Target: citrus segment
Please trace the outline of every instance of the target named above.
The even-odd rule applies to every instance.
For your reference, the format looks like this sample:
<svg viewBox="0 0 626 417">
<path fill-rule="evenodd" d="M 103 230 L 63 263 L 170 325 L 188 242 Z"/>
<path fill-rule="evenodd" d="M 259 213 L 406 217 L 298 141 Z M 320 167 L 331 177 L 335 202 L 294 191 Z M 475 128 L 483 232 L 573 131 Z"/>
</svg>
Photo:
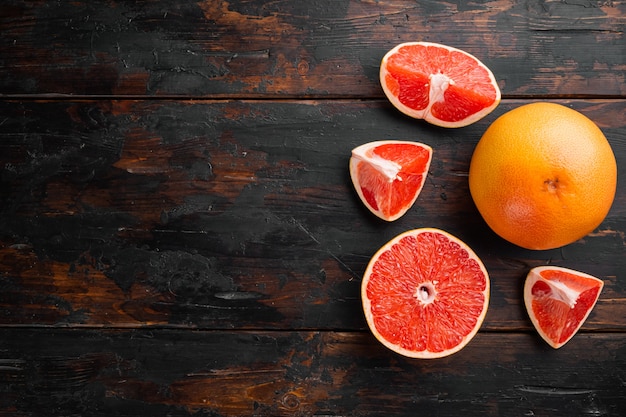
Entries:
<svg viewBox="0 0 626 417">
<path fill-rule="evenodd" d="M 408 115 L 442 127 L 461 127 L 471 124 L 489 114 L 500 102 L 501 94 L 493 73 L 473 55 L 459 49 L 440 44 L 425 42 L 411 42 L 398 45 L 388 52 L 382 59 L 380 70 L 380 80 L 382 88 L 390 102 L 399 110 Z"/>
<path fill-rule="evenodd" d="M 593 276 L 577 271 L 561 267 L 547 266 L 533 268 L 527 276 L 524 288 L 524 298 L 526 309 L 533 324 L 543 339 L 554 348 L 559 348 L 570 340 L 580 328 L 596 304 L 603 286 L 603 281 Z"/>
<path fill-rule="evenodd" d="M 488 225 L 501 237 L 521 247 L 538 250 L 552 249 L 569 244 L 583 237 L 599 226 L 608 213 L 614 199 L 617 181 L 617 165 L 611 146 L 599 128 L 589 119 L 579 112 L 559 104 L 539 102 L 518 107 L 497 118 L 485 132 L 474 150 L 469 169 L 469 188 L 476 207 Z"/>
<path fill-rule="evenodd" d="M 462 241 L 446 232 L 438 229 L 426 228 L 407 231 L 397 236 L 383 246 L 371 259 L 364 274 L 361 290 L 364 311 L 369 327 L 376 338 L 389 349 L 405 356 L 419 358 L 437 358 L 447 356 L 460 350 L 475 336 L 482 323 L 488 308 L 490 284 L 487 271 L 478 256 Z"/>
<path fill-rule="evenodd" d="M 372 142 L 360 146 L 352 150 L 349 167 L 351 178 L 358 195 L 367 208 L 378 217 L 388 221 L 393 221 L 404 215 L 409 208 L 414 204 L 424 184 L 432 157 L 432 148 L 422 143 L 389 140 Z"/>
</svg>

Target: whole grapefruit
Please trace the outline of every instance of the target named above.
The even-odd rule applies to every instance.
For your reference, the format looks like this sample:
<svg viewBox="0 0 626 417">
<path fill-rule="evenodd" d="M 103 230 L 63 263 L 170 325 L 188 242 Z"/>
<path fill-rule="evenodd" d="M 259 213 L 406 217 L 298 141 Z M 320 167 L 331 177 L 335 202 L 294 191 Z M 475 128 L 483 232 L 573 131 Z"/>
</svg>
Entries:
<svg viewBox="0 0 626 417">
<path fill-rule="evenodd" d="M 614 154 L 608 141 L 597 125 L 586 116 L 577 111 L 556 103 L 538 102 L 518 107 L 502 115 L 489 126 L 474 150 L 469 169 L 469 186 L 471 195 L 479 212 L 492 230 L 503 238 L 521 247 L 536 250 L 552 249 L 566 245 L 582 238 L 599 226 L 609 212 L 615 195 L 617 179 L 617 168 Z"/>
</svg>

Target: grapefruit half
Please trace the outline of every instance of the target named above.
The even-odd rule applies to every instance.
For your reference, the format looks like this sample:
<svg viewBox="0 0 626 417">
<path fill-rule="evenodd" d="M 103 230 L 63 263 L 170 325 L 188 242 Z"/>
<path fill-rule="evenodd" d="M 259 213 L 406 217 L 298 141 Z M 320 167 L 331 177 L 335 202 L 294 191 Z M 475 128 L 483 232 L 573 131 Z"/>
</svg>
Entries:
<svg viewBox="0 0 626 417">
<path fill-rule="evenodd" d="M 553 348 L 559 348 L 569 341 L 577 332 L 590 314 L 598 299 L 603 286 L 603 281 L 595 277 L 585 273 L 557 266 L 542 266 L 531 269 L 526 278 L 524 289 L 524 302 L 531 321 L 542 338 Z"/>
<path fill-rule="evenodd" d="M 364 274 L 361 290 L 363 308 L 368 325 L 374 336 L 384 345 L 393 351 L 408 357 L 419 358 L 440 358 L 454 353 L 466 346 L 479 330 L 487 311 L 489 300 L 490 283 L 488 273 L 478 256 L 462 241 L 442 230 L 431 228 L 409 230 L 397 236 L 384 245 L 371 259 Z"/>
<path fill-rule="evenodd" d="M 383 57 L 380 68 L 380 80 L 383 91 L 391 103 L 399 110 L 409 116 L 443 127 L 462 127 L 478 121 L 496 108 L 501 99 L 501 94 L 495 78 L 490 69 L 474 56 L 462 50 L 441 44 L 425 42 L 410 42 L 397 45 Z"/>
</svg>

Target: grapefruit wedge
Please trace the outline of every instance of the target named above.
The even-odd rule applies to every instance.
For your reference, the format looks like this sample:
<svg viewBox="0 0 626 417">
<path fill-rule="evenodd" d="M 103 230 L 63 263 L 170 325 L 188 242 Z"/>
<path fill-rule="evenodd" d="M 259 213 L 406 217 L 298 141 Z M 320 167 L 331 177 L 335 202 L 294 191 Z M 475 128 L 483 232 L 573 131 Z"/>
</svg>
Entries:
<svg viewBox="0 0 626 417">
<path fill-rule="evenodd" d="M 561 267 L 551 266 L 542 266 L 531 269 L 526 278 L 524 289 L 524 302 L 531 321 L 542 338 L 555 349 L 559 348 L 569 341 L 577 332 L 590 314 L 598 299 L 603 286 L 603 281 L 595 277 L 585 273 Z"/>
<path fill-rule="evenodd" d="M 384 245 L 371 259 L 364 274 L 361 289 L 362 303 L 368 325 L 374 336 L 384 345 L 393 351 L 408 357 L 419 358 L 440 358 L 454 353 L 465 347 L 476 334 L 482 323 L 488 308 L 490 285 L 488 273 L 478 256 L 462 241 L 446 232 L 438 229 L 424 228 L 407 231 L 397 236 Z"/>
<path fill-rule="evenodd" d="M 380 218 L 389 221 L 394 221 L 406 213 L 416 200 L 424 184 L 432 158 L 432 148 L 425 144 L 406 141 L 388 140 L 367 143 L 353 149 L 349 163 L 350 175 L 355 189 L 361 200 L 370 211 Z"/>
<path fill-rule="evenodd" d="M 396 108 L 407 115 L 443 127 L 462 127 L 478 121 L 496 108 L 501 99 L 501 94 L 492 71 L 474 56 L 462 50 L 441 44 L 425 42 L 401 43 L 392 49 L 383 57 L 380 68 L 380 82 L 385 95 Z"/>
</svg>

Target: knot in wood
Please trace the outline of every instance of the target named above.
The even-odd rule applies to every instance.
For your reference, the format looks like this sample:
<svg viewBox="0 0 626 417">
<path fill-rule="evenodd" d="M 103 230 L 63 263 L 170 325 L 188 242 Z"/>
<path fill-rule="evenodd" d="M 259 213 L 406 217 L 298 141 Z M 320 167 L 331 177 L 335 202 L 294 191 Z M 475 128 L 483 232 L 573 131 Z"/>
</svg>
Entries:
<svg viewBox="0 0 626 417">
<path fill-rule="evenodd" d="M 297 65 L 297 71 L 299 75 L 306 75 L 309 71 L 309 63 L 305 60 L 301 60 Z"/>
<path fill-rule="evenodd" d="M 299 399 L 295 394 L 291 393 L 286 393 L 282 398 L 281 402 L 285 408 L 286 408 L 290 410 L 294 410 L 298 408 L 300 404 L 300 400 Z"/>
</svg>

